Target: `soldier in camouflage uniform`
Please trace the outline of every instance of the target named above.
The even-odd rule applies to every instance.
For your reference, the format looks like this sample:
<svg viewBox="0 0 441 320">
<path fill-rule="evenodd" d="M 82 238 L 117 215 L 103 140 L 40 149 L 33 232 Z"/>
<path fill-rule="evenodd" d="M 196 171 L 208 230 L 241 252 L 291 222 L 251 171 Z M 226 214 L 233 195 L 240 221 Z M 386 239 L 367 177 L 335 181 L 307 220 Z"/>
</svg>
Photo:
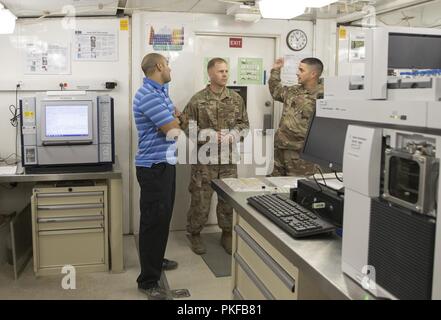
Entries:
<svg viewBox="0 0 441 320">
<path fill-rule="evenodd" d="M 237 178 L 237 166 L 233 160 L 231 148 L 243 133 L 249 129 L 248 117 L 242 97 L 231 89 L 225 88 L 228 80 L 228 67 L 226 61 L 220 58 L 210 60 L 207 67 L 211 84 L 194 95 L 186 106 L 180 117 L 181 127 L 184 131 L 188 132 L 191 120 L 196 121 L 198 133 L 204 129 L 212 129 L 214 134 L 214 147 L 219 153 L 207 164 L 201 164 L 198 158 L 198 164 L 193 164 L 191 168 L 191 178 L 189 189 L 191 196 L 191 205 L 187 215 L 187 230 L 190 235 L 191 247 L 196 254 L 203 254 L 206 250 L 200 236 L 201 231 L 206 223 L 208 218 L 213 191 L 210 185 L 212 179 L 231 178 Z M 217 207 L 217 217 L 219 226 L 222 230 L 221 244 L 230 255 L 231 253 L 232 219 L 233 208 L 219 197 Z M 221 160 L 221 149 L 220 145 L 222 141 L 229 149 Z M 206 141 L 198 142 L 198 150 L 207 143 Z"/>
<path fill-rule="evenodd" d="M 280 73 L 284 63 L 280 57 L 274 64 L 269 81 L 269 87 L 271 95 L 275 100 L 283 103 L 283 111 L 278 130 L 276 131 L 274 145 L 274 169 L 271 176 L 300 176 L 314 174 L 315 168 L 314 164 L 302 160 L 299 156 L 301 150 L 303 146 L 310 119 L 315 110 L 316 98 L 323 95 L 323 86 L 320 82 L 320 78 L 323 68 L 323 64 L 319 59 L 313 58 L 306 58 L 301 61 L 297 75 L 299 84 L 292 86 L 283 86 L 281 83 Z"/>
</svg>

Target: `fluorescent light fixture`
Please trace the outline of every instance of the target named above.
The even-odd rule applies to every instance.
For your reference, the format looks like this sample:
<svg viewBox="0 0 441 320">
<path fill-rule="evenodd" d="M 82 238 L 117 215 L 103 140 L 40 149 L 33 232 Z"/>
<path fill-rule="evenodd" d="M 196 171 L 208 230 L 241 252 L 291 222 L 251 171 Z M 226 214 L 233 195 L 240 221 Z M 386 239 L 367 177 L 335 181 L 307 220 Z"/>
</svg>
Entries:
<svg viewBox="0 0 441 320">
<path fill-rule="evenodd" d="M 0 34 L 11 34 L 13 33 L 15 28 L 15 24 L 17 17 L 9 10 L 5 8 L 3 4 L 0 3 Z"/>
<path fill-rule="evenodd" d="M 237 13 L 234 15 L 235 21 L 248 22 L 253 23 L 257 22 L 261 19 L 261 15 L 257 13 Z"/>
<path fill-rule="evenodd" d="M 304 1 L 284 0 L 259 0 L 259 6 L 260 12 L 263 18 L 272 19 L 290 19 L 298 16 L 303 14 L 305 10 L 305 6 Z"/>
</svg>

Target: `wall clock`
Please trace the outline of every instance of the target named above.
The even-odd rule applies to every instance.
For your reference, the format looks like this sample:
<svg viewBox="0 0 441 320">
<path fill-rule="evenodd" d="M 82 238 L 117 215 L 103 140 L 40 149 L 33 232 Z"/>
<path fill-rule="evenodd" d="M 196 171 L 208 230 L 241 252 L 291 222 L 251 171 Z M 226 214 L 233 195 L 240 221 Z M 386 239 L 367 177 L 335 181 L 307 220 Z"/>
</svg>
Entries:
<svg viewBox="0 0 441 320">
<path fill-rule="evenodd" d="M 289 48 L 294 51 L 300 51 L 304 49 L 306 47 L 307 43 L 307 37 L 305 32 L 299 29 L 296 29 L 292 30 L 288 33 L 286 38 L 286 42 Z"/>
</svg>

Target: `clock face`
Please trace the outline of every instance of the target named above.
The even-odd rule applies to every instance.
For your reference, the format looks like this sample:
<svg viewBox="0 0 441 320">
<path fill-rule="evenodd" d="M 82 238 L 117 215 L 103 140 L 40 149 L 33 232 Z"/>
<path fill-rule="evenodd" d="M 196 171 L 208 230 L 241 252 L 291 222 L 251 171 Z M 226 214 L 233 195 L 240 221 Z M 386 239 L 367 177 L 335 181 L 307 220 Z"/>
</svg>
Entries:
<svg viewBox="0 0 441 320">
<path fill-rule="evenodd" d="M 302 50 L 306 47 L 307 43 L 307 38 L 306 34 L 302 30 L 296 29 L 289 31 L 286 40 L 288 46 L 291 50 L 298 51 Z"/>
</svg>

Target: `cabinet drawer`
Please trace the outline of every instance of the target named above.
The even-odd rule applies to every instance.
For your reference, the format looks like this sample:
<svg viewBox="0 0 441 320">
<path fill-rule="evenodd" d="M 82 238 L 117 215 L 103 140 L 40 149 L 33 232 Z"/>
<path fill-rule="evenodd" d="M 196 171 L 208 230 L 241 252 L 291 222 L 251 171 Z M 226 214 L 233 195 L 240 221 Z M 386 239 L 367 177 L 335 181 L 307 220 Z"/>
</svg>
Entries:
<svg viewBox="0 0 441 320">
<path fill-rule="evenodd" d="M 250 238 L 243 238 L 247 236 L 237 232 L 240 228 L 236 228 L 237 235 L 237 252 L 239 255 L 255 274 L 258 279 L 262 282 L 263 286 L 267 288 L 276 299 L 296 299 L 297 297 L 295 286 L 295 279 L 296 275 L 291 275 L 285 270 L 260 247 Z"/>
<path fill-rule="evenodd" d="M 74 230 L 54 231 L 42 231 L 38 232 L 39 242 L 39 250 L 38 254 L 39 268 L 64 266 L 68 264 L 75 265 L 105 264 L 105 242 L 104 231 L 101 227 L 95 229 Z"/>
<path fill-rule="evenodd" d="M 255 284 L 249 277 L 245 271 L 244 271 L 240 265 L 236 264 L 236 288 L 240 295 L 244 300 L 265 300 L 267 299 Z"/>
<path fill-rule="evenodd" d="M 104 204 L 104 192 L 100 191 L 94 191 L 92 192 L 54 192 L 40 193 L 36 193 L 37 205 L 39 206 L 56 205 L 79 204 Z"/>
<path fill-rule="evenodd" d="M 38 231 L 59 230 L 97 228 L 104 228 L 104 216 L 100 215 L 92 216 L 68 217 L 59 217 L 37 218 L 37 225 Z"/>
<path fill-rule="evenodd" d="M 278 250 L 272 245 L 261 235 L 248 223 L 242 217 L 238 216 L 238 225 L 262 248 L 285 270 L 291 275 L 292 275 L 296 282 L 298 287 L 298 268 L 294 265 Z"/>
<path fill-rule="evenodd" d="M 104 215 L 104 204 L 71 204 L 69 205 L 37 205 L 37 218 L 47 218 L 60 217 L 58 218 L 67 217 L 84 217 L 91 216 Z"/>
</svg>

